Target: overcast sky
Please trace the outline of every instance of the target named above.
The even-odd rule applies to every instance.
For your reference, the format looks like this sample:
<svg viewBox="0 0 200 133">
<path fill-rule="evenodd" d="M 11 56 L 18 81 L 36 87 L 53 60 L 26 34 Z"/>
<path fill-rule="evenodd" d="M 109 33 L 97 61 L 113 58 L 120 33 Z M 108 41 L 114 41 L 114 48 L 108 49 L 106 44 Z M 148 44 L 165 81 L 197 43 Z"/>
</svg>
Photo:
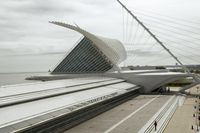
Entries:
<svg viewBox="0 0 200 133">
<path fill-rule="evenodd" d="M 122 29 L 122 10 L 118 3 L 114 0 L 6 0 L 4 1 L 0 1 L 0 62 L 1 60 L 0 68 L 1 68 L 0 72 L 23 71 L 42 71 L 52 69 L 62 58 L 67 51 L 74 46 L 74 43 L 82 36 L 74 32 L 58 26 L 50 24 L 48 21 L 60 21 L 72 24 L 75 23 L 84 29 L 95 34 L 118 39 L 122 41 L 123 36 Z M 196 21 L 200 21 L 200 1 L 198 0 L 122 0 L 130 9 L 152 10 L 161 13 L 187 19 L 193 19 Z M 136 53 L 146 59 L 145 54 L 153 54 L 149 51 L 142 51 L 137 48 Z M 134 60 L 127 63 L 134 64 Z M 49 53 L 55 53 L 50 55 Z M 169 63 L 174 63 L 173 61 Z"/>
</svg>

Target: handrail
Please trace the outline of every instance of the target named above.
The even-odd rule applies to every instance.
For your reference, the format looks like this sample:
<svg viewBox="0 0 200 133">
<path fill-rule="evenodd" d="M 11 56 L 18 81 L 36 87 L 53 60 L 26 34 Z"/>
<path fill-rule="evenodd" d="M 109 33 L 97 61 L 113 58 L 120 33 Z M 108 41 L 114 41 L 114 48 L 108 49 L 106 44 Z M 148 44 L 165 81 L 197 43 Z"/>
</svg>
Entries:
<svg viewBox="0 0 200 133">
<path fill-rule="evenodd" d="M 153 131 L 154 127 L 154 121 L 156 120 L 158 124 L 159 122 L 160 121 L 161 121 L 163 117 L 164 117 L 166 113 L 169 109 L 173 103 L 175 103 L 177 98 L 176 97 L 175 95 L 171 97 L 163 106 L 148 122 L 140 129 L 139 133 L 148 133 Z"/>
<path fill-rule="evenodd" d="M 163 121 L 160 122 L 162 123 L 160 127 L 158 127 L 158 129 L 157 133 L 162 133 L 170 120 L 172 116 L 176 110 L 176 109 L 178 106 L 178 104 L 179 98 L 177 97 L 174 103 L 173 103 L 165 114 L 164 119 L 163 117 Z"/>
</svg>

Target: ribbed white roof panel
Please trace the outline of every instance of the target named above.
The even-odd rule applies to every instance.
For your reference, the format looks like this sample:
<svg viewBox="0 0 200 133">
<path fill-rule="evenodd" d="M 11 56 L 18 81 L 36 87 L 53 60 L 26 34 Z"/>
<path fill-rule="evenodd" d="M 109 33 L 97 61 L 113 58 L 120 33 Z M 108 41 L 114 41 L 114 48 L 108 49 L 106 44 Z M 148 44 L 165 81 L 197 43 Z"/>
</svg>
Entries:
<svg viewBox="0 0 200 133">
<path fill-rule="evenodd" d="M 119 41 L 115 39 L 111 39 L 103 37 L 97 36 L 84 30 L 77 26 L 75 26 L 68 24 L 60 22 L 58 22 L 52 21 L 54 22 L 49 22 L 63 27 L 64 27 L 68 28 L 77 32 L 78 32 L 92 41 L 95 46 L 102 52 L 106 55 L 106 56 L 112 63 L 116 65 L 120 63 L 126 59 L 127 55 L 125 49 L 120 41 Z"/>
</svg>

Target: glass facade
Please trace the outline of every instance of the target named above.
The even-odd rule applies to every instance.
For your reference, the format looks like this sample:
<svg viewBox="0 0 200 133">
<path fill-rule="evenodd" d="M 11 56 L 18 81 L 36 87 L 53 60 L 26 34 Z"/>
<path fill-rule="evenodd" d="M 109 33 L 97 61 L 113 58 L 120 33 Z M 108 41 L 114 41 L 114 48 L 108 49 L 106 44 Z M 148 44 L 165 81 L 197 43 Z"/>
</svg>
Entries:
<svg viewBox="0 0 200 133">
<path fill-rule="evenodd" d="M 100 73 L 105 72 L 109 70 L 113 67 L 113 65 L 103 53 L 96 48 L 96 46 L 92 44 L 92 40 L 91 42 L 87 37 L 84 37 L 78 44 L 64 59 L 53 71 L 52 74 L 65 73 Z"/>
</svg>

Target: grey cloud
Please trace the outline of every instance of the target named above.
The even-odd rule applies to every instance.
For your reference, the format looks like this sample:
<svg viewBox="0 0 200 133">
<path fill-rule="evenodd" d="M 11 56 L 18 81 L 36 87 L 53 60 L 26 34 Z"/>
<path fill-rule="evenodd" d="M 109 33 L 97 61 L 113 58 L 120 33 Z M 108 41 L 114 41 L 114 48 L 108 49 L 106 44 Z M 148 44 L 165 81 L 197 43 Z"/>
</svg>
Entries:
<svg viewBox="0 0 200 133">
<path fill-rule="evenodd" d="M 40 15 L 44 14 L 48 14 L 60 12 L 65 11 L 66 15 L 68 13 L 72 13 L 77 11 L 75 7 L 74 9 L 73 6 L 69 6 L 71 5 L 66 3 L 68 2 L 64 2 L 61 0 L 62 4 L 58 1 L 52 0 L 34 0 L 20 1 L 16 1 L 12 2 L 11 0 L 8 0 L 7 5 L 6 3 L 4 7 L 6 11 L 10 11 L 12 13 L 16 12 L 22 14 L 30 14 L 34 15 L 34 14 L 38 15 L 38 12 Z"/>
<path fill-rule="evenodd" d="M 73 22 L 77 23 L 79 26 L 88 31 L 98 35 L 105 36 L 122 40 L 123 35 L 122 30 L 123 24 L 121 7 L 119 5 L 115 0 L 6 0 L 0 2 L 0 56 L 4 55 L 8 55 L 12 56 L 17 55 L 20 57 L 24 55 L 48 55 L 50 60 L 51 55 L 61 54 L 67 52 L 74 45 L 81 35 L 67 29 L 49 24 L 48 21 L 62 21 L 73 24 Z M 122 0 L 126 5 L 131 6 L 131 5 L 138 6 L 138 8 L 159 8 L 166 9 L 167 12 L 173 8 L 163 6 L 163 5 L 169 3 L 164 0 L 152 0 L 150 3 L 145 0 L 129 0 L 131 1 Z M 138 44 L 134 46 L 133 51 L 128 51 L 128 54 L 134 55 L 135 54 L 144 57 L 150 55 L 154 57 L 157 55 L 153 52 L 159 51 L 159 48 L 155 48 L 151 51 L 148 51 L 148 49 L 142 49 L 144 48 L 142 43 L 138 43 Z M 179 4 L 180 0 L 167 0 L 177 4 Z M 193 0 L 198 4 L 197 0 Z M 189 4 L 193 2 L 191 2 L 185 2 Z M 182 9 L 181 4 L 179 9 Z M 140 48 L 142 50 L 136 50 Z M 200 9 L 196 9 L 195 11 Z"/>
<path fill-rule="evenodd" d="M 55 55 L 64 55 L 66 52 L 65 51 L 61 52 L 53 52 L 39 53 L 35 54 L 37 53 L 33 54 L 35 53 L 31 53 L 23 54 L 25 53 L 19 54 L 21 53 L 17 54 L 11 54 L 9 53 L 14 51 L 9 49 L 7 50 L 9 54 L 8 55 L 6 51 L 4 48 L 4 53 L 2 56 L 0 53 L 0 57 L 13 57 L 20 56 L 18 57 L 23 56 L 37 56 L 50 55 L 48 56 Z M 0 52 L 2 51 L 1 49 Z"/>
<path fill-rule="evenodd" d="M 157 50 L 155 51 L 156 50 L 152 51 L 145 50 L 138 49 L 134 50 L 128 50 L 127 53 L 128 55 L 133 56 L 135 55 L 143 57 L 152 56 L 158 56 L 158 52 L 161 52 L 159 51 Z M 165 56 L 161 53 L 160 53 L 159 56 Z"/>
</svg>

